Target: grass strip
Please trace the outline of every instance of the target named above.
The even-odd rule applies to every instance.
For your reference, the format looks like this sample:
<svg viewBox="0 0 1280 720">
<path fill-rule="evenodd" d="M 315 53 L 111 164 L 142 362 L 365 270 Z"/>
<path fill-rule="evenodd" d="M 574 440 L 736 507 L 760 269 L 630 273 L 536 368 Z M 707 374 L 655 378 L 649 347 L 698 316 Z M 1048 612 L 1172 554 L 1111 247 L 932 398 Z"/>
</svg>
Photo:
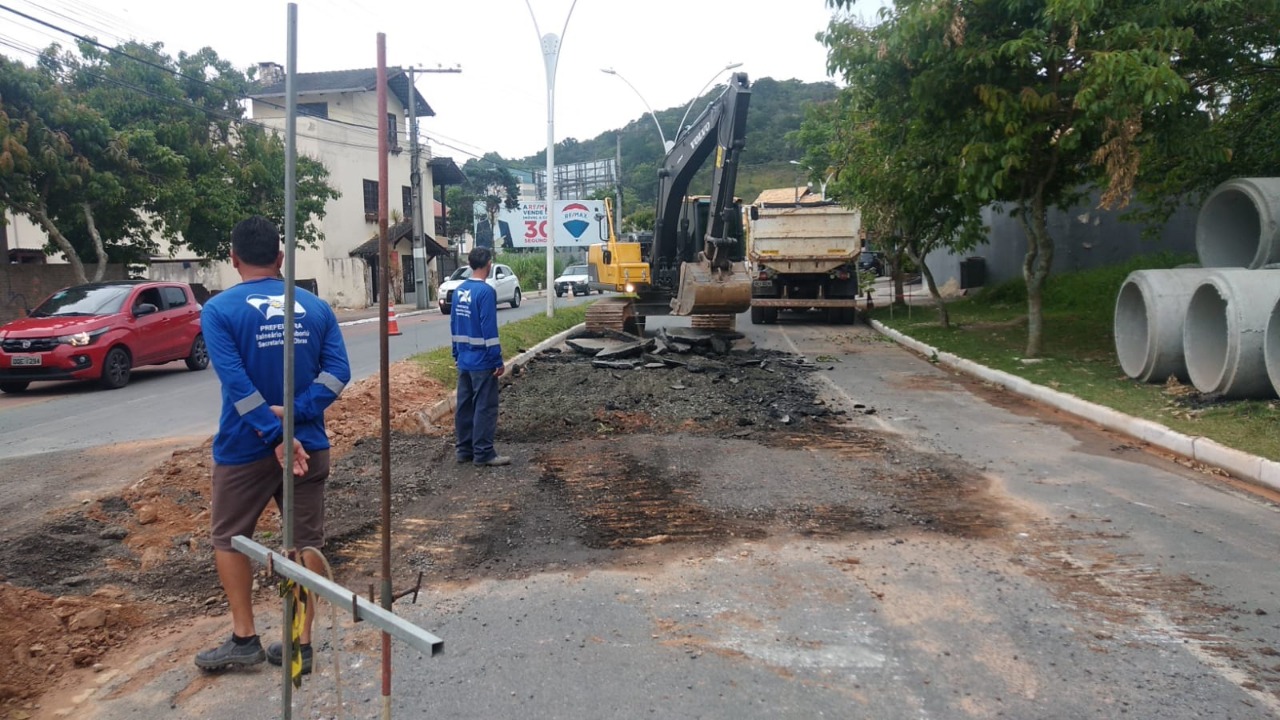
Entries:
<svg viewBox="0 0 1280 720">
<path fill-rule="evenodd" d="M 546 339 L 583 322 L 588 304 L 557 308 L 550 319 L 543 314 L 500 325 L 499 334 L 504 359 L 509 359 Z M 450 346 L 446 346 L 415 355 L 409 358 L 421 365 L 429 376 L 439 381 L 449 389 L 456 389 L 457 373 Z"/>
<path fill-rule="evenodd" d="M 1045 328 L 1042 358 L 1031 360 L 1023 359 L 1027 335 L 1025 286 L 1021 278 L 989 288 L 974 296 L 948 303 L 953 327 L 943 330 L 932 306 L 914 306 L 910 318 L 902 308 L 877 307 L 871 315 L 886 325 L 938 349 L 1136 417 L 1148 419 L 1189 435 L 1208 437 L 1230 447 L 1275 460 L 1280 459 L 1280 404 L 1275 400 L 1226 400 L 1204 395 L 1175 380 L 1160 384 L 1144 384 L 1130 379 L 1122 372 L 1115 354 L 1113 326 L 1114 303 L 1124 279 L 1132 270 L 1171 268 L 1189 261 L 1186 257 L 1166 254 L 1136 258 L 1116 266 L 1049 277 L 1044 303 Z"/>
</svg>

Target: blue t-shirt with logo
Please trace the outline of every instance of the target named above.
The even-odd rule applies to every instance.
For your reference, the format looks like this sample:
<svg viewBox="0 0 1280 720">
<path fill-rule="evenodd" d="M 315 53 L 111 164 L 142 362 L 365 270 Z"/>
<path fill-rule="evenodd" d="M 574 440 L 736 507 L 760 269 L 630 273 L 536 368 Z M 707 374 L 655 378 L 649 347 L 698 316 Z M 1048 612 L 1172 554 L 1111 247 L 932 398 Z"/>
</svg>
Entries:
<svg viewBox="0 0 1280 720">
<path fill-rule="evenodd" d="M 278 278 L 264 278 L 241 283 L 212 297 L 202 308 L 202 330 L 212 364 L 222 384 L 222 409 L 213 447 L 214 461 L 220 464 L 246 464 L 270 455 L 283 438 L 283 422 L 269 408 L 284 404 L 284 282 Z M 330 447 L 324 424 L 323 412 L 336 399 L 351 377 L 345 345 L 335 314 L 327 304 L 301 287 L 295 290 L 294 323 L 295 436 L 308 452 Z"/>
<path fill-rule="evenodd" d="M 451 309 L 452 352 L 459 371 L 475 371 L 494 370 L 503 365 L 503 361 L 498 332 L 496 291 L 484 281 L 469 278 L 454 290 Z"/>
</svg>

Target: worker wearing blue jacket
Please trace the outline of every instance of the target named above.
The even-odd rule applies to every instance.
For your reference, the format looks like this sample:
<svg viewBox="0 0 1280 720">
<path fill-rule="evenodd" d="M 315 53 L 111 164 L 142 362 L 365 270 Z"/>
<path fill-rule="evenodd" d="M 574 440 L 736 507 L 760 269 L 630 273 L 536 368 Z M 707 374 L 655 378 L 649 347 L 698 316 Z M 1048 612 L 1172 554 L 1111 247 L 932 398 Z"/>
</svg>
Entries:
<svg viewBox="0 0 1280 720">
<path fill-rule="evenodd" d="M 329 473 L 329 442 L 324 423 L 324 410 L 336 400 L 351 377 L 347 353 L 335 314 L 327 304 L 306 290 L 296 288 L 294 308 L 294 447 L 283 446 L 284 356 L 284 282 L 278 277 L 283 258 L 277 228 L 263 217 L 252 217 L 237 224 L 232 231 L 231 261 L 243 281 L 211 298 L 202 309 L 202 330 L 212 364 L 221 382 L 222 410 L 212 450 L 211 532 L 217 570 L 230 605 L 233 635 L 219 647 L 197 653 L 195 664 L 204 669 L 282 661 L 281 643 L 273 643 L 264 651 L 256 632 L 252 602 L 252 575 L 249 559 L 231 547 L 232 536 L 252 536 L 260 515 L 271 500 L 282 505 L 284 452 L 293 452 L 295 479 L 293 514 L 295 547 L 322 547 L 324 543 L 324 485 Z M 310 603 L 301 639 L 303 672 L 311 672 L 310 632 L 313 615 Z M 323 559 L 306 552 L 302 559 L 311 570 L 323 572 Z"/>
<path fill-rule="evenodd" d="M 492 253 L 489 248 L 476 247 L 469 253 L 468 260 L 472 273 L 453 293 L 451 316 L 452 353 L 458 370 L 457 397 L 455 417 L 456 458 L 459 463 L 473 462 L 476 466 L 489 467 L 510 465 L 510 457 L 497 455 L 493 445 L 497 426 L 499 397 L 498 379 L 504 374 L 505 368 L 498 336 L 496 291 L 486 281 L 492 270 Z"/>
</svg>

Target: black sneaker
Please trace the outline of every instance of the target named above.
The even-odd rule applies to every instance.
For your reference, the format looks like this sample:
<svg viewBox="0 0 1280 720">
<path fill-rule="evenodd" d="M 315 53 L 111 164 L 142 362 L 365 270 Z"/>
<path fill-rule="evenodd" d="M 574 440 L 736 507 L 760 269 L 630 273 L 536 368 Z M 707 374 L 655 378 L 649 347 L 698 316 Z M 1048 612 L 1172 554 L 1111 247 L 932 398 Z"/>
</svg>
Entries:
<svg viewBox="0 0 1280 720">
<path fill-rule="evenodd" d="M 477 461 L 474 463 L 476 467 L 497 467 L 511 465 L 511 458 L 507 456 L 502 456 L 495 456 L 486 461 Z"/>
<path fill-rule="evenodd" d="M 197 666 L 203 669 L 212 670 L 233 666 L 250 666 L 261 663 L 267 657 L 257 636 L 247 643 L 238 645 L 232 636 L 228 638 L 223 644 L 216 648 L 202 651 L 197 654 L 194 661 Z"/>
<path fill-rule="evenodd" d="M 267 647 L 265 655 L 267 661 L 273 665 L 280 666 L 283 660 L 282 646 L 282 642 L 274 642 Z M 302 664 L 302 675 L 310 674 L 312 670 L 313 653 L 311 645 L 307 644 L 301 646 Z"/>
</svg>

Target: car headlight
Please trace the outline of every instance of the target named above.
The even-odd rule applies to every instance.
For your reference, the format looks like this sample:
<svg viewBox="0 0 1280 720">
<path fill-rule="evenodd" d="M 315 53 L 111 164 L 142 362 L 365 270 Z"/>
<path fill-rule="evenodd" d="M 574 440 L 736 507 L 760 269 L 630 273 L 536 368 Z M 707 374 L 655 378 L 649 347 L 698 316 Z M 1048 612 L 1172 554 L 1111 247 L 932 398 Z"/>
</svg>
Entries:
<svg viewBox="0 0 1280 720">
<path fill-rule="evenodd" d="M 106 332 L 107 328 L 102 328 L 91 332 L 81 332 L 58 337 L 57 342 L 75 347 L 79 347 L 88 345 L 98 336 Z"/>
</svg>

